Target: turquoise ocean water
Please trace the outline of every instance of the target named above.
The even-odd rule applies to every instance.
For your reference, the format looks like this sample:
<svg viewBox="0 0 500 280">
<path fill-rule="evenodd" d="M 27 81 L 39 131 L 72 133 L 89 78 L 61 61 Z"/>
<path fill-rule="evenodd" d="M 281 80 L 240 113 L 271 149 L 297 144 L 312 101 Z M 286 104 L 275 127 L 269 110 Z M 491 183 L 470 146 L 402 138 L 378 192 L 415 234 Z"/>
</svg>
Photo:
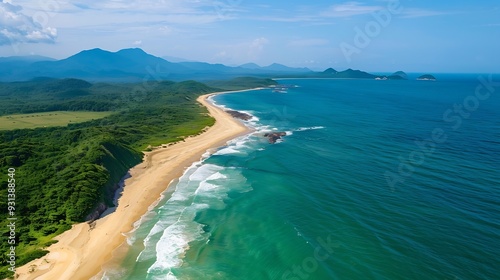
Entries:
<svg viewBox="0 0 500 280">
<path fill-rule="evenodd" d="M 279 83 L 297 85 L 283 95 L 268 89 L 221 95 L 214 98 L 216 104 L 250 113 L 255 117 L 246 124 L 256 129 L 254 133 L 234 140 L 210 156 L 195 164 L 165 192 L 162 201 L 138 222 L 134 231 L 128 234 L 125 257 L 118 263 L 107 265 L 103 279 L 299 279 L 500 279 L 500 86 L 487 80 L 500 81 L 500 77 L 484 75 L 448 75 L 436 81 L 312 80 L 283 80 Z M 271 144 L 261 135 L 266 131 L 282 131 L 288 133 L 279 143 Z"/>
</svg>

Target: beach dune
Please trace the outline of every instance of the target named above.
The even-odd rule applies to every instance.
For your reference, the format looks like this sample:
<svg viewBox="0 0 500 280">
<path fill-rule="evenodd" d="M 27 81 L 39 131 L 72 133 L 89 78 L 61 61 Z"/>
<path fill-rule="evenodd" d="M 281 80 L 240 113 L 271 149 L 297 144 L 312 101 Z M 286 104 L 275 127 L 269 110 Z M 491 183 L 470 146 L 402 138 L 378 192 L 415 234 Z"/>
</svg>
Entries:
<svg viewBox="0 0 500 280">
<path fill-rule="evenodd" d="M 194 162 L 199 161 L 203 154 L 208 150 L 225 145 L 227 141 L 249 132 L 248 128 L 219 108 L 210 103 L 206 98 L 217 93 L 206 95 L 200 96 L 197 101 L 208 108 L 210 115 L 214 117 L 216 121 L 214 125 L 200 135 L 188 138 L 167 148 L 162 148 L 146 153 L 142 163 L 129 170 L 130 176 L 124 181 L 125 185 L 116 210 L 103 218 L 97 220 L 92 228 L 86 223 L 77 224 L 67 231 L 56 238 L 59 242 L 49 247 L 50 253 L 42 258 L 33 261 L 17 269 L 17 279 L 64 280 L 90 279 L 101 271 L 102 265 L 111 260 L 113 250 L 121 245 L 126 240 L 123 234 L 133 229 L 134 222 L 138 221 L 159 198 L 162 192 L 166 190 L 171 181 L 181 176 L 185 170 Z"/>
</svg>

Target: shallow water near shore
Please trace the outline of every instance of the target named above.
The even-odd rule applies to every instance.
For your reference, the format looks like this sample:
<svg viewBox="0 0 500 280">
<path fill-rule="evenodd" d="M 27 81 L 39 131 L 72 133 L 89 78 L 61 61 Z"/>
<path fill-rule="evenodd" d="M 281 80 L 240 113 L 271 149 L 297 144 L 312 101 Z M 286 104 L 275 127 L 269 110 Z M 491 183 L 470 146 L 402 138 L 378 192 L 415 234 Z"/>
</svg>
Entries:
<svg viewBox="0 0 500 280">
<path fill-rule="evenodd" d="M 211 155 L 192 165 L 165 193 L 158 205 L 144 216 L 134 231 L 127 234 L 126 253 L 120 262 L 105 269 L 103 279 L 442 279 L 495 279 L 500 273 L 497 263 L 500 252 L 500 102 L 500 88 L 481 100 L 472 98 L 479 83 L 476 76 L 457 76 L 435 82 L 413 81 L 333 80 L 286 80 L 281 83 L 298 85 L 288 89 L 286 94 L 265 90 L 219 95 L 212 99 L 218 104 L 252 114 L 254 118 L 246 123 L 256 129 L 252 134 L 235 139 Z M 288 132 L 277 144 L 269 144 L 263 134 L 270 131 Z"/>
</svg>

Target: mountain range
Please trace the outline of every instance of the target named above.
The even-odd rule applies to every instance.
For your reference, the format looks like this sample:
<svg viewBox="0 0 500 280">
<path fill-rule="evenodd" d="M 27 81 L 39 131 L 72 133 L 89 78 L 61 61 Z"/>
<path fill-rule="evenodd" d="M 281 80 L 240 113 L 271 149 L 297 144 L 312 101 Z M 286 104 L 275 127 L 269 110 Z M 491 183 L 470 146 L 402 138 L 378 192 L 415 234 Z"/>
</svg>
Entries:
<svg viewBox="0 0 500 280">
<path fill-rule="evenodd" d="M 189 80 L 197 80 L 201 81 L 231 79 L 231 78 L 247 76 L 266 78 L 347 78 L 370 79 L 406 79 L 406 73 L 399 71 L 389 76 L 379 76 L 358 70 L 348 69 L 344 71 L 337 71 L 331 68 L 321 72 L 316 72 L 306 68 L 294 68 L 275 63 L 268 66 L 262 67 L 254 63 L 249 63 L 234 67 L 218 64 L 213 64 L 202 62 L 185 61 L 177 58 L 175 62 L 149 54 L 138 48 L 128 49 L 112 52 L 97 48 L 83 51 L 64 59 L 57 60 L 42 56 L 10 57 L 0 57 L 0 82 L 23 81 L 41 77 L 60 78 L 75 78 L 94 81 L 136 82 L 158 80 L 170 80 L 174 81 Z"/>
<path fill-rule="evenodd" d="M 278 64 L 273 64 L 266 67 L 232 67 L 221 64 L 212 64 L 201 62 L 193 62 L 187 61 L 174 63 L 162 58 L 151 55 L 138 48 L 121 50 L 117 52 L 112 52 L 96 48 L 98 49 L 85 50 L 65 59 L 59 60 L 36 56 L 0 58 L 0 81 L 19 81 L 32 79 L 38 77 L 65 78 L 77 78 L 95 81 L 105 80 L 110 81 L 171 80 L 184 80 L 188 79 L 207 80 L 226 78 L 231 78 L 248 75 L 255 76 L 262 76 L 304 73 L 313 72 L 306 68 L 293 68 Z"/>
</svg>

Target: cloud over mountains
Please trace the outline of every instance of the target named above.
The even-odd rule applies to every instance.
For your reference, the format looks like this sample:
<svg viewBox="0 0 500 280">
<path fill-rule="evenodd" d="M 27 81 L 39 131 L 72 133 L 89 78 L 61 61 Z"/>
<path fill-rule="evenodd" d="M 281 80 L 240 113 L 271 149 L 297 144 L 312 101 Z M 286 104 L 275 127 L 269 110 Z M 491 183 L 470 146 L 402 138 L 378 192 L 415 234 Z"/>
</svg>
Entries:
<svg viewBox="0 0 500 280">
<path fill-rule="evenodd" d="M 22 13 L 22 7 L 8 3 L 3 0 L 0 4 L 0 45 L 5 45 L 21 43 L 54 43 L 57 36 L 57 29 L 49 27 L 44 27 L 33 19 L 35 18 L 26 15 Z"/>
</svg>

